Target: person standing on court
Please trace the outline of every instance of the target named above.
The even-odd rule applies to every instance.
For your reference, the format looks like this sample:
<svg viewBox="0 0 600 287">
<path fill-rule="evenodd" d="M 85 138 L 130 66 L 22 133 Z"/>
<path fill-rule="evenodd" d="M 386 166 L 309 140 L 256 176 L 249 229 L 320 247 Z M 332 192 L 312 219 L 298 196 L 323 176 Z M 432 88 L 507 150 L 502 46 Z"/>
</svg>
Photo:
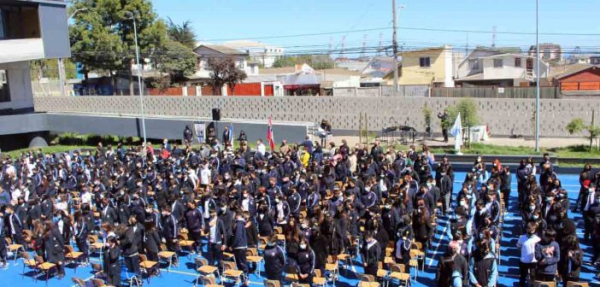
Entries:
<svg viewBox="0 0 600 287">
<path fill-rule="evenodd" d="M 193 133 L 189 125 L 186 125 L 186 126 L 183 133 L 183 137 L 185 142 L 184 144 L 191 144 L 192 140 Z"/>
<path fill-rule="evenodd" d="M 120 286 L 121 282 L 121 266 L 119 260 L 121 253 L 120 248 L 118 244 L 117 238 L 113 236 L 113 237 L 108 238 L 108 242 L 103 252 L 103 258 L 104 268 L 103 270 L 106 275 L 106 283 L 111 286 Z"/>
<path fill-rule="evenodd" d="M 249 273 L 246 254 L 248 247 L 247 239 L 247 235 L 245 227 L 246 225 L 246 221 L 243 216 L 242 212 L 236 212 L 236 218 L 234 228 L 234 236 L 232 246 L 236 264 L 237 265 L 237 269 L 244 272 L 243 274 L 244 280 L 243 284 L 247 286 L 248 280 L 247 274 Z"/>
<path fill-rule="evenodd" d="M 526 230 L 526 234 L 522 235 L 519 239 L 517 243 L 517 247 L 521 248 L 520 255 L 520 262 L 519 266 L 520 274 L 520 285 L 518 286 L 524 287 L 528 286 L 526 282 L 533 282 L 535 275 L 535 271 L 537 266 L 536 251 L 536 246 L 541 240 L 536 234 L 537 225 L 534 221 L 527 223 Z"/>
<path fill-rule="evenodd" d="M 438 118 L 440 119 L 441 123 L 442 132 L 444 140 L 444 142 L 448 142 L 448 129 L 450 125 L 450 124 L 448 121 L 448 116 L 447 111 L 445 108 L 444 111 L 442 113 L 438 113 Z"/>
</svg>

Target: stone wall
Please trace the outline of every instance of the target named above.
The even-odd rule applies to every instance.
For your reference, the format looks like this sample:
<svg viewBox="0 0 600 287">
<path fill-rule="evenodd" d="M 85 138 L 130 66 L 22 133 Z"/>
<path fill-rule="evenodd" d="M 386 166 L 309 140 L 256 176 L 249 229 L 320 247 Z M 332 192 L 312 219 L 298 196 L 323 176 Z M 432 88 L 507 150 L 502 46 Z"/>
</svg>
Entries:
<svg viewBox="0 0 600 287">
<path fill-rule="evenodd" d="M 446 107 L 461 100 L 456 98 L 395 98 L 381 97 L 375 98 L 357 97 L 347 98 L 325 97 L 273 97 L 268 98 L 246 97 L 168 97 L 155 96 L 144 98 L 146 114 L 160 116 L 210 117 L 212 107 L 221 108 L 223 118 L 232 119 L 265 120 L 272 115 L 273 121 L 298 122 L 319 122 L 324 118 L 330 120 L 334 129 L 341 130 L 359 130 L 359 114 L 365 112 L 369 115 L 368 123 L 369 130 L 378 131 L 385 127 L 396 125 L 405 125 L 414 126 L 419 132 L 424 131 L 423 107 L 426 103 L 435 115 Z M 491 134 L 505 136 L 513 134 L 532 135 L 534 125 L 533 118 L 536 102 L 532 99 L 474 99 L 478 104 L 481 123 L 489 126 Z M 56 97 L 35 99 L 35 109 L 39 112 L 77 112 L 124 115 L 135 115 L 139 113 L 139 97 Z M 580 117 L 587 121 L 591 119 L 592 110 L 600 104 L 600 100 L 563 100 L 541 100 L 541 136 L 550 137 L 565 137 L 570 136 L 564 127 L 574 118 Z M 434 132 L 439 132 L 439 120 L 434 116 Z"/>
</svg>

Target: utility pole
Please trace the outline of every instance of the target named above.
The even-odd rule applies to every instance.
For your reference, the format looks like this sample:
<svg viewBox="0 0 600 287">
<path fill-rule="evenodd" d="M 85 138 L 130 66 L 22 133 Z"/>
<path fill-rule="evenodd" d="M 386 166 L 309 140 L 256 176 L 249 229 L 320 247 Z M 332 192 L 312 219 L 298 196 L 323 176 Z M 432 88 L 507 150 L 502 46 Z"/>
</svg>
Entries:
<svg viewBox="0 0 600 287">
<path fill-rule="evenodd" d="M 396 0 L 392 0 L 393 11 L 393 44 L 394 74 L 394 78 L 393 85 L 394 83 L 393 94 L 395 98 L 397 96 L 398 86 L 398 60 L 397 55 L 398 51 L 397 34 L 397 26 L 396 5 Z"/>
<path fill-rule="evenodd" d="M 330 38 L 329 46 L 329 50 L 328 54 L 331 56 L 333 52 L 333 43 L 334 39 L 332 35 Z"/>
<path fill-rule="evenodd" d="M 539 132 L 540 126 L 540 67 L 540 57 L 539 34 L 539 0 L 536 0 L 536 56 L 537 60 L 536 75 L 536 94 L 535 109 L 536 113 L 535 120 L 535 151 L 539 153 L 539 140 L 540 130 Z"/>
<path fill-rule="evenodd" d="M 496 46 L 496 26 L 493 26 L 492 44 L 492 48 L 495 48 Z"/>
<path fill-rule="evenodd" d="M 360 56 L 361 60 L 364 60 L 366 57 L 366 48 L 367 34 L 364 34 L 363 39 L 361 54 Z"/>
<path fill-rule="evenodd" d="M 380 33 L 379 36 L 379 46 L 377 52 L 377 57 L 381 56 L 381 54 L 383 47 L 383 33 Z"/>
<path fill-rule="evenodd" d="M 345 43 L 346 36 L 344 35 L 341 40 L 341 49 L 339 54 L 339 58 L 344 58 Z"/>
</svg>

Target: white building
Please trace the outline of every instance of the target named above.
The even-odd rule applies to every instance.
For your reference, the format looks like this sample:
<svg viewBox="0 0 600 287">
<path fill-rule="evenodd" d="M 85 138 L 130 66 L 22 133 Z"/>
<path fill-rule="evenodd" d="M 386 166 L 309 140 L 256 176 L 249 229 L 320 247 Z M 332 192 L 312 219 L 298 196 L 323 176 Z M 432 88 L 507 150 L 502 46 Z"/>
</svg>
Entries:
<svg viewBox="0 0 600 287">
<path fill-rule="evenodd" d="M 189 77 L 191 81 L 205 81 L 209 79 L 212 71 L 208 66 L 209 59 L 214 58 L 233 58 L 238 68 L 246 72 L 247 76 L 258 75 L 259 73 L 259 65 L 255 62 L 248 61 L 249 54 L 243 51 L 221 45 L 203 44 L 194 49 L 194 52 L 198 55 L 197 70 L 195 74 Z"/>
<path fill-rule="evenodd" d="M 0 114 L 15 114 L 33 111 L 33 94 L 30 75 L 30 61 L 48 59 L 67 58 L 71 56 L 68 30 L 66 2 L 61 0 L 22 0 L 8 0 L 0 2 Z"/>
<path fill-rule="evenodd" d="M 465 86 L 500 86 L 504 87 L 519 86 L 526 86 L 536 81 L 536 74 L 538 68 L 536 58 L 534 57 L 521 54 L 497 54 L 499 55 L 486 56 L 475 59 L 472 58 L 467 60 L 468 65 L 464 65 L 459 69 L 460 73 L 464 77 L 460 77 L 454 81 Z M 549 71 L 549 64 L 541 60 L 540 75 L 542 79 L 547 78 Z"/>
<path fill-rule="evenodd" d="M 271 68 L 276 60 L 284 55 L 284 49 L 279 47 L 274 46 L 259 42 L 244 40 L 240 40 L 236 41 L 231 41 L 223 43 L 222 45 L 228 47 L 239 50 L 244 51 L 249 55 L 250 61 L 260 63 L 263 67 L 267 68 Z"/>
</svg>

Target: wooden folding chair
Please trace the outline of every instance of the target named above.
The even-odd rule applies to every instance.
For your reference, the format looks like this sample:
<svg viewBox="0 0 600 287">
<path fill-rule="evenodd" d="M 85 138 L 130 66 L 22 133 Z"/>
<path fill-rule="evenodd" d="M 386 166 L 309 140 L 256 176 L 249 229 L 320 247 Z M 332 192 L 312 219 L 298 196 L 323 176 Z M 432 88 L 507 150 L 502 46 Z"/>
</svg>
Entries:
<svg viewBox="0 0 600 287">
<path fill-rule="evenodd" d="M 52 269 L 56 269 L 57 265 L 53 263 L 45 262 L 44 259 L 40 256 L 36 256 L 38 255 L 34 256 L 37 265 L 37 269 L 42 272 L 45 273 L 46 277 L 46 285 L 47 287 L 50 272 Z"/>
<path fill-rule="evenodd" d="M 167 250 L 166 245 L 162 244 L 161 243 L 160 249 L 161 247 L 161 251 L 157 254 L 159 261 L 163 260 L 168 266 L 167 267 L 167 272 L 170 272 L 170 269 L 173 264 L 173 259 L 175 259 L 175 263 L 179 262 L 177 256 L 176 252 L 172 252 Z"/>
<path fill-rule="evenodd" d="M 367 274 L 359 274 L 359 282 L 358 286 L 361 287 L 379 287 L 379 284 L 373 275 Z"/>
<path fill-rule="evenodd" d="M 100 279 L 104 277 L 105 277 L 105 275 L 101 264 L 97 263 L 91 263 L 92 271 L 94 275 L 93 279 L 94 278 L 98 278 Z"/>
<path fill-rule="evenodd" d="M 389 276 L 391 280 L 398 280 L 399 282 L 399 287 L 402 282 L 404 282 L 404 286 L 408 286 L 410 283 L 410 274 L 406 273 L 406 266 L 402 264 L 394 264 L 392 265 L 391 266 L 391 272 Z"/>
<path fill-rule="evenodd" d="M 14 256 L 14 261 L 13 265 L 16 266 L 17 264 L 17 258 L 19 253 L 19 249 L 23 254 L 25 251 L 23 245 L 17 244 L 13 244 L 12 240 L 10 237 L 6 237 L 6 239 L 7 251 L 12 252 L 13 252 Z"/>
<path fill-rule="evenodd" d="M 285 272 L 285 280 L 291 283 L 296 283 L 300 281 L 300 277 L 297 271 L 297 269 L 292 266 L 287 266 Z"/>
<path fill-rule="evenodd" d="M 224 287 L 224 285 L 220 285 L 216 284 L 216 278 L 211 276 L 202 276 L 201 279 L 202 285 L 204 285 L 206 287 Z"/>
<path fill-rule="evenodd" d="M 335 285 L 335 280 L 339 273 L 339 261 L 334 260 L 332 256 L 328 256 L 327 261 L 325 266 L 325 270 L 331 274 L 332 274 L 333 282 L 334 287 Z"/>
<path fill-rule="evenodd" d="M 566 287 L 589 287 L 589 283 L 583 282 L 570 282 L 572 281 L 568 282 Z"/>
<path fill-rule="evenodd" d="M 72 277 L 71 279 L 73 283 L 75 283 L 77 287 L 86 287 L 86 283 L 83 279 L 75 277 Z"/>
<path fill-rule="evenodd" d="M 260 271 L 261 263 L 264 262 L 264 258 L 258 255 L 258 250 L 255 248 L 248 248 L 246 252 L 246 257 L 248 262 L 256 265 L 256 271 L 259 276 L 260 276 Z"/>
<path fill-rule="evenodd" d="M 101 242 L 99 242 L 98 237 L 97 235 L 89 235 L 88 238 L 89 248 L 89 252 L 90 254 L 94 253 L 101 254 L 102 250 L 104 244 Z"/>
<path fill-rule="evenodd" d="M 263 283 L 265 286 L 266 287 L 281 287 L 281 285 L 280 281 L 276 280 L 271 280 L 265 279 L 263 282 Z"/>
<path fill-rule="evenodd" d="M 78 252 L 74 251 L 73 247 L 69 245 L 65 245 L 65 256 L 66 262 L 71 262 L 75 264 L 75 268 L 74 273 L 76 273 L 77 269 L 78 266 L 80 262 L 79 261 L 83 256 L 84 255 L 83 252 Z"/>
<path fill-rule="evenodd" d="M 147 275 L 147 280 L 149 285 L 150 283 L 150 279 L 154 273 L 151 271 L 155 271 L 156 276 L 160 275 L 160 269 L 158 265 L 158 262 L 148 260 L 145 254 L 139 254 L 140 263 L 140 267 L 141 271 L 146 273 Z"/>
<path fill-rule="evenodd" d="M 27 266 L 30 270 L 34 270 L 34 281 L 36 281 L 38 272 L 37 264 L 36 260 L 30 258 L 30 257 L 29 253 L 25 252 L 24 252 L 22 256 L 23 266 L 23 270 L 22 277 L 26 276 L 25 275 L 25 269 Z"/>
<path fill-rule="evenodd" d="M 322 276 L 321 271 L 320 269 L 315 269 L 314 272 L 313 281 L 313 285 L 325 287 L 327 283 L 327 279 L 326 278 Z"/>
<path fill-rule="evenodd" d="M 110 287 L 112 286 L 106 285 L 106 284 L 104 280 L 95 278 L 90 280 L 92 281 L 92 283 L 94 287 Z"/>
<path fill-rule="evenodd" d="M 177 243 L 181 250 L 187 249 L 189 251 L 188 252 L 187 256 L 189 257 L 193 254 L 195 254 L 195 251 L 193 250 L 193 246 L 195 242 L 188 239 L 187 233 L 180 233 L 178 236 L 179 239 Z"/>
<path fill-rule="evenodd" d="M 238 270 L 235 262 L 227 261 L 223 261 L 223 276 L 225 279 L 229 279 L 234 281 L 234 285 L 236 285 L 243 280 L 242 276 L 244 275 L 242 271 Z"/>
<path fill-rule="evenodd" d="M 199 274 L 195 281 L 195 286 L 199 285 L 198 284 L 198 281 L 204 277 L 211 275 L 215 275 L 216 274 L 221 280 L 221 276 L 217 267 L 209 265 L 207 260 L 203 258 L 195 258 L 196 270 Z"/>
<path fill-rule="evenodd" d="M 537 281 L 537 280 L 533 282 L 532 287 L 556 287 L 556 283 L 552 281 Z"/>
</svg>

